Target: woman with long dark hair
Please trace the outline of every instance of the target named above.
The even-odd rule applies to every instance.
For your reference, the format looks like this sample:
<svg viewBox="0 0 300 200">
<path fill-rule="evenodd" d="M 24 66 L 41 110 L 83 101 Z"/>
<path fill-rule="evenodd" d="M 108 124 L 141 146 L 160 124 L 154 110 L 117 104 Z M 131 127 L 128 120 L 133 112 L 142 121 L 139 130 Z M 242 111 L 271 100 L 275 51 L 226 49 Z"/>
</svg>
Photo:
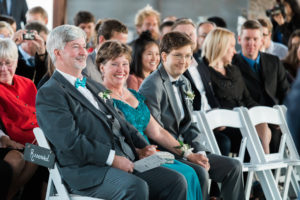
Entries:
<svg viewBox="0 0 300 200">
<path fill-rule="evenodd" d="M 127 87 L 136 90 L 138 90 L 142 82 L 150 73 L 156 69 L 160 61 L 159 47 L 155 40 L 151 38 L 151 33 L 147 31 L 142 33 L 133 46 L 132 61 L 130 67 L 130 74 L 127 80 Z"/>
</svg>

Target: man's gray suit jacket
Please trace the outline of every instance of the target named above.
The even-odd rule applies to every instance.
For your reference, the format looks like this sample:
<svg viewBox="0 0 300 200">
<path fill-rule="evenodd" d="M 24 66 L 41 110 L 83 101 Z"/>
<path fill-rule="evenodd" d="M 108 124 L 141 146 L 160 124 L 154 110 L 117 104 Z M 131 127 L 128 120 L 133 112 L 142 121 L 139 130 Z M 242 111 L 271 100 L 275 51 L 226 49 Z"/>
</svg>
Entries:
<svg viewBox="0 0 300 200">
<path fill-rule="evenodd" d="M 109 167 L 106 163 L 110 150 L 113 149 L 112 134 L 111 126 L 107 115 L 101 111 L 96 109 L 81 93 L 62 76 L 59 72 L 55 72 L 48 82 L 41 87 L 38 92 L 36 102 L 37 116 L 38 124 L 44 132 L 46 137 L 49 141 L 55 153 L 59 166 L 59 170 L 64 181 L 73 189 L 80 190 L 101 184 Z M 114 108 L 111 100 L 103 101 L 97 94 L 106 90 L 103 86 L 87 78 L 87 88 L 94 94 L 99 105 L 104 106 L 119 122 L 121 126 L 121 132 L 137 158 L 134 147 L 141 148 L 145 147 L 147 143 L 144 139 L 124 118 L 120 116 Z"/>
<path fill-rule="evenodd" d="M 99 83 L 101 83 L 103 82 L 101 72 L 99 70 L 98 66 L 96 64 L 96 58 L 97 54 L 95 50 L 93 52 L 89 54 L 87 58 L 86 65 L 85 69 L 83 69 L 82 74 L 85 76 L 90 78 L 95 81 Z"/>
<path fill-rule="evenodd" d="M 191 91 L 191 87 L 189 82 L 182 74 L 179 79 L 179 80 L 184 82 L 180 89 L 181 93 L 183 97 L 183 105 L 186 112 L 185 113 L 186 117 L 182 120 L 180 120 L 180 110 L 177 104 L 172 84 L 167 73 L 164 68 L 162 64 L 161 64 L 156 71 L 155 71 L 144 80 L 139 90 L 139 91 L 146 99 L 146 103 L 152 115 L 157 121 L 160 125 L 168 131 L 177 139 L 181 136 L 183 137 L 185 143 L 189 144 L 193 147 L 195 152 L 202 151 L 208 151 L 201 143 L 200 138 L 200 131 L 197 126 L 196 123 L 192 122 L 192 110 L 193 112 L 192 101 L 186 96 L 186 92 Z"/>
</svg>

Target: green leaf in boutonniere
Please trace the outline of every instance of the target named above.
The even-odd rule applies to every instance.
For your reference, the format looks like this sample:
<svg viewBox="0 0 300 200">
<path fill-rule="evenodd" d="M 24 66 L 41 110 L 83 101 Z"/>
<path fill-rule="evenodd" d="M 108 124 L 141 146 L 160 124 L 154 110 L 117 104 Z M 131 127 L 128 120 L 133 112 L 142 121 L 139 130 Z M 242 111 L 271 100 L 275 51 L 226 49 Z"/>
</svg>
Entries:
<svg viewBox="0 0 300 200">
<path fill-rule="evenodd" d="M 110 90 L 106 90 L 102 92 L 97 93 L 99 94 L 98 95 L 102 100 L 103 98 L 103 100 L 105 103 L 107 99 L 111 99 L 110 93 L 112 92 Z"/>
<path fill-rule="evenodd" d="M 194 100 L 195 96 L 194 92 L 190 90 L 184 92 L 186 96 L 186 99 L 190 100 L 192 102 Z"/>
</svg>

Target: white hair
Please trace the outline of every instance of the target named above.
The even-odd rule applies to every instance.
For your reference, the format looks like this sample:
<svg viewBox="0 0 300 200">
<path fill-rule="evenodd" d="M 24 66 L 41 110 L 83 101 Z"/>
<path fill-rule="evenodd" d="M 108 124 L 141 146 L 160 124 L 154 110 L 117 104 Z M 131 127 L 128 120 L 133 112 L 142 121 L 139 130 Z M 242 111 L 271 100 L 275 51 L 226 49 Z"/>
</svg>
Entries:
<svg viewBox="0 0 300 200">
<path fill-rule="evenodd" d="M 59 50 L 63 49 L 68 42 L 73 41 L 80 38 L 84 38 L 86 41 L 86 35 L 84 31 L 80 28 L 73 25 L 62 25 L 57 27 L 51 31 L 47 41 L 46 48 L 49 55 L 53 63 L 55 64 L 56 60 L 54 52 L 55 49 L 59 49 Z"/>
</svg>

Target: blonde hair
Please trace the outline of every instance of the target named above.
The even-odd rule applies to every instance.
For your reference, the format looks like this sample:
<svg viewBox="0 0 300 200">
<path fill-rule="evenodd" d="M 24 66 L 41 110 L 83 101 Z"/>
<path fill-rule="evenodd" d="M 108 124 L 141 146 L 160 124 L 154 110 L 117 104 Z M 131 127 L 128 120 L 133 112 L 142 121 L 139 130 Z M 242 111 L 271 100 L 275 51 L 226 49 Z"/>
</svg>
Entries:
<svg viewBox="0 0 300 200">
<path fill-rule="evenodd" d="M 0 31 L 4 30 L 2 29 L 7 29 L 9 32 L 9 38 L 13 38 L 12 37 L 14 33 L 13 29 L 12 29 L 11 25 L 4 21 L 0 21 Z"/>
<path fill-rule="evenodd" d="M 135 24 L 137 27 L 141 27 L 143 23 L 145 18 L 149 16 L 155 16 L 157 18 L 158 26 L 160 25 L 160 13 L 152 8 L 150 5 L 147 5 L 147 6 L 143 8 L 138 11 L 135 17 Z"/>
<path fill-rule="evenodd" d="M 234 37 L 234 33 L 224 28 L 216 28 L 210 32 L 205 39 L 202 49 L 202 56 L 204 56 L 208 61 L 210 66 L 212 66 L 216 64 L 227 52 L 227 50 L 229 46 L 230 41 L 230 37 Z"/>
</svg>

